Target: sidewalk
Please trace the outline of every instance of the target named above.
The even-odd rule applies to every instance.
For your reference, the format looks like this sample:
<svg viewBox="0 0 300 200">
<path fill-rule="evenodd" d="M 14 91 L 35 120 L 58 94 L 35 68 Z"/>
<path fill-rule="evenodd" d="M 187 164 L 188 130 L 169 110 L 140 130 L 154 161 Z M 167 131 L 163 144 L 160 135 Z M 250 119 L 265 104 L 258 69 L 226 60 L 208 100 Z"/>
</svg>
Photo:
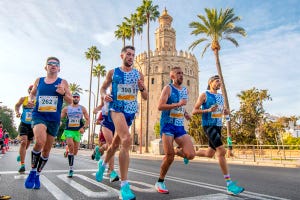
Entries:
<svg viewBox="0 0 300 200">
<path fill-rule="evenodd" d="M 300 160 L 293 161 L 281 160 L 257 160 L 255 163 L 253 160 L 249 159 L 231 158 L 227 158 L 228 165 L 229 164 L 249 165 L 252 166 L 268 166 L 277 167 L 296 168 L 300 168 Z M 163 160 L 164 155 L 158 155 L 151 153 L 151 149 L 149 149 L 149 153 L 145 153 L 144 148 L 142 154 L 140 154 L 139 150 L 136 152 L 130 152 L 130 157 L 140 159 Z M 218 162 L 215 158 L 211 158 L 195 157 L 191 162 L 201 162 L 218 163 Z M 92 154 L 93 150 L 89 149 L 80 149 L 77 155 L 81 155 L 90 157 Z M 52 148 L 51 152 L 54 153 L 62 154 L 63 156 L 64 149 L 60 148 Z M 182 158 L 177 156 L 175 156 L 175 160 L 182 160 Z M 115 154 L 118 154 L 118 150 L 117 153 Z"/>
</svg>

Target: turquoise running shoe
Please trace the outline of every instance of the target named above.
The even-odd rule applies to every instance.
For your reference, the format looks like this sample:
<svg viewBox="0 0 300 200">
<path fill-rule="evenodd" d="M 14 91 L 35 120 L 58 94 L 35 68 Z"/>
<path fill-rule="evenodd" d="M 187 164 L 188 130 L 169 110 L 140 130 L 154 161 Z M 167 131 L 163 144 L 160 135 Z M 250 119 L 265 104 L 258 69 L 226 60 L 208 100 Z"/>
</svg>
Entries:
<svg viewBox="0 0 300 200">
<path fill-rule="evenodd" d="M 133 192 L 132 192 L 130 188 L 130 184 L 128 183 L 124 185 L 123 185 L 120 190 L 120 195 L 122 200 L 135 200 L 136 198 Z"/>
<path fill-rule="evenodd" d="M 73 176 L 73 170 L 69 170 L 68 177 L 68 178 L 72 178 Z"/>
<path fill-rule="evenodd" d="M 183 159 L 185 165 L 186 163 L 186 166 L 189 162 L 190 161 L 186 158 Z"/>
<path fill-rule="evenodd" d="M 34 184 L 34 189 L 40 189 L 40 178 L 39 180 L 40 175 L 36 175 L 35 180 L 35 184 L 34 182 L 35 186 Z"/>
<path fill-rule="evenodd" d="M 25 184 L 25 188 L 29 189 L 33 189 L 35 184 L 36 172 L 37 171 L 30 171 L 30 172 L 27 178 L 26 179 Z"/>
<path fill-rule="evenodd" d="M 16 162 L 20 162 L 21 160 L 20 155 L 18 155 L 16 160 L 18 161 Z"/>
<path fill-rule="evenodd" d="M 96 146 L 95 149 L 95 160 L 98 161 L 100 160 L 101 156 L 100 149 L 99 151 L 99 146 Z"/>
<path fill-rule="evenodd" d="M 98 171 L 96 173 L 96 178 L 95 176 L 96 180 L 96 181 L 101 182 L 103 180 L 104 170 L 105 172 L 105 168 L 106 167 L 102 166 L 103 160 L 100 160 L 98 163 Z"/>
<path fill-rule="evenodd" d="M 243 192 L 244 190 L 244 188 L 237 185 L 236 186 L 236 182 L 234 182 L 230 183 L 227 187 L 227 193 L 231 195 L 237 195 Z"/>
<path fill-rule="evenodd" d="M 119 180 L 118 174 L 113 170 L 110 172 L 110 182 L 114 182 Z"/>
<path fill-rule="evenodd" d="M 166 194 L 170 193 L 169 192 L 164 182 L 156 182 L 155 186 L 155 190 L 156 189 L 158 193 Z"/>
</svg>

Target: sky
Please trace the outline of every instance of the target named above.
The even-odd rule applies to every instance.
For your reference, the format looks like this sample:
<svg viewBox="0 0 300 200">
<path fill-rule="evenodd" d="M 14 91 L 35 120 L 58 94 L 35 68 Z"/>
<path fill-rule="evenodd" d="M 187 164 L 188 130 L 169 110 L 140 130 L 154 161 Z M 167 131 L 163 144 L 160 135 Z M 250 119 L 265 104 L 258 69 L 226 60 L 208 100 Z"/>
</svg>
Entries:
<svg viewBox="0 0 300 200">
<path fill-rule="evenodd" d="M 124 17 L 129 17 L 143 1 L 141 0 L 124 1 L 120 0 L 55 0 L 47 1 L 25 0 L 0 0 L 0 100 L 2 106 L 7 106 L 12 109 L 20 97 L 27 95 L 27 89 L 37 77 L 46 76 L 44 67 L 47 56 L 57 56 L 61 61 L 61 71 L 59 75 L 70 83 L 75 83 L 84 89 L 89 89 L 89 81 L 90 61 L 85 58 L 85 52 L 92 46 L 96 46 L 101 52 L 100 64 L 105 65 L 107 71 L 121 64 L 120 53 L 122 42 L 114 37 L 116 26 L 124 21 Z M 254 87 L 268 90 L 273 100 L 264 103 L 265 111 L 273 115 L 282 116 L 300 115 L 300 69 L 299 65 L 300 61 L 300 17 L 299 0 L 253 0 L 249 1 L 241 0 L 153 0 L 153 4 L 159 6 L 160 14 L 166 8 L 168 12 L 173 18 L 172 26 L 176 31 L 177 41 L 176 45 L 177 51 L 187 51 L 192 42 L 199 38 L 191 34 L 192 30 L 188 24 L 194 21 L 199 21 L 198 14 L 204 14 L 204 8 L 234 8 L 235 15 L 241 17 L 241 21 L 235 24 L 244 28 L 247 33 L 247 37 L 235 36 L 240 45 L 236 48 L 231 42 L 221 40 L 220 61 L 231 107 L 234 111 L 239 109 L 239 100 L 236 94 Z M 217 74 L 213 53 L 209 48 L 202 59 L 201 55 L 204 45 L 198 45 L 192 52 L 196 57 L 199 64 L 199 92 L 205 91 L 208 78 L 213 75 Z M 146 25 L 143 34 L 135 38 L 136 55 L 147 50 L 146 33 Z M 154 32 L 158 25 L 158 21 L 150 23 L 150 34 L 151 50 L 155 48 Z M 88 108 L 88 93 L 81 94 L 81 104 Z M 93 92 L 96 93 L 97 80 L 93 79 Z M 126 44 L 132 44 L 128 40 Z"/>
</svg>

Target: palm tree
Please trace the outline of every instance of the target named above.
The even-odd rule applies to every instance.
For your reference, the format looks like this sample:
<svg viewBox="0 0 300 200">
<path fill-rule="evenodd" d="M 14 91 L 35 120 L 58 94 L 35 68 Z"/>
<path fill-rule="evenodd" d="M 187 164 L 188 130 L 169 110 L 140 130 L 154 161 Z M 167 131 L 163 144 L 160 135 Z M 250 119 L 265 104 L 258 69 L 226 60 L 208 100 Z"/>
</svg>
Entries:
<svg viewBox="0 0 300 200">
<path fill-rule="evenodd" d="M 117 25 L 118 29 L 114 32 L 115 34 L 115 36 L 118 40 L 119 39 L 121 38 L 123 43 L 123 47 L 125 47 L 125 40 L 128 39 L 128 41 L 131 37 L 131 28 L 127 23 L 123 22 L 121 25 Z"/>
<path fill-rule="evenodd" d="M 85 54 L 86 58 L 91 61 L 90 70 L 90 76 L 89 93 L 89 116 L 91 112 L 91 95 L 92 79 L 92 71 L 94 63 L 94 61 L 98 61 L 101 57 L 100 55 L 101 53 L 97 48 L 96 46 L 91 46 Z M 88 148 L 90 148 L 90 127 L 88 130 Z"/>
<path fill-rule="evenodd" d="M 142 4 L 139 8 L 138 6 L 137 10 L 139 18 L 141 18 L 143 24 L 147 23 L 147 39 L 148 53 L 148 57 L 147 76 L 147 89 L 149 95 L 150 71 L 150 32 L 150 21 L 156 21 L 160 14 L 158 10 L 158 5 L 155 5 L 155 7 L 152 3 L 152 0 L 143 0 Z M 149 152 L 148 147 L 148 132 L 149 112 L 149 99 L 147 102 L 147 108 L 146 127 L 146 138 L 145 145 L 146 143 L 145 151 L 148 152 Z"/>
<path fill-rule="evenodd" d="M 83 90 L 80 86 L 80 85 L 75 84 L 77 83 L 71 83 L 69 84 L 69 88 L 71 92 L 71 93 L 78 92 L 78 93 L 82 93 L 82 89 Z"/>
<path fill-rule="evenodd" d="M 106 76 L 107 71 L 104 69 L 107 68 L 103 65 L 99 64 L 95 66 L 94 67 L 92 71 L 93 76 L 96 77 L 97 77 L 98 81 L 97 87 L 96 100 L 96 105 L 98 105 L 99 96 L 100 88 L 100 80 L 101 76 L 102 78 Z"/>
<path fill-rule="evenodd" d="M 219 77 L 222 82 L 221 89 L 225 102 L 225 107 L 230 110 L 228 98 L 219 58 L 219 52 L 221 48 L 220 44 L 220 40 L 224 39 L 229 41 L 233 43 L 237 47 L 239 46 L 238 42 L 230 35 L 237 34 L 246 37 L 246 31 L 241 27 L 235 26 L 235 22 L 240 21 L 240 17 L 234 15 L 234 11 L 233 8 L 229 8 L 223 11 L 222 8 L 218 13 L 217 9 L 211 9 L 205 8 L 206 16 L 198 14 L 198 18 L 200 19 L 200 22 L 190 22 L 189 27 L 195 29 L 190 33 L 196 36 L 200 35 L 204 35 L 204 37 L 199 38 L 190 45 L 189 49 L 193 49 L 199 44 L 203 42 L 208 42 L 202 52 L 202 58 L 208 47 L 210 47 L 214 53 L 216 61 L 216 65 Z M 227 123 L 227 136 L 231 136 L 231 125 L 229 120 Z"/>
<path fill-rule="evenodd" d="M 95 106 L 99 105 L 98 104 L 99 94 L 100 88 L 99 90 L 100 86 L 100 77 L 104 77 L 106 74 L 105 66 L 100 64 L 97 64 L 99 65 L 93 67 L 92 73 L 95 78 L 96 76 L 98 80 L 96 96 L 96 101 Z M 95 127 L 95 123 L 94 125 L 93 123 L 92 130 L 93 128 L 92 144 L 94 144 L 94 139 Z M 95 119 L 95 114 L 93 114 L 93 117 L 92 122 L 94 123 Z"/>
<path fill-rule="evenodd" d="M 136 13 L 130 15 L 130 18 L 124 17 L 125 21 L 124 23 L 126 23 L 131 29 L 132 46 L 134 46 L 134 38 L 136 34 L 141 34 L 143 30 L 142 27 L 142 22 Z"/>
</svg>

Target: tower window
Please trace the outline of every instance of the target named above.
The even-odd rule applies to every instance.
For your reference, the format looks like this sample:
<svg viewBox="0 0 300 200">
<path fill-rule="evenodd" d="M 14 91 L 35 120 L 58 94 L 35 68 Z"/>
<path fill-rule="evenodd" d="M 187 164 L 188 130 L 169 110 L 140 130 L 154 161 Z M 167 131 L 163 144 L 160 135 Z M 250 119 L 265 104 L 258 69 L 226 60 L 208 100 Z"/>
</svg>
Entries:
<svg viewBox="0 0 300 200">
<path fill-rule="evenodd" d="M 187 80 L 187 85 L 190 86 L 190 80 Z"/>
<path fill-rule="evenodd" d="M 151 79 L 151 84 L 154 84 L 154 78 Z"/>
</svg>

